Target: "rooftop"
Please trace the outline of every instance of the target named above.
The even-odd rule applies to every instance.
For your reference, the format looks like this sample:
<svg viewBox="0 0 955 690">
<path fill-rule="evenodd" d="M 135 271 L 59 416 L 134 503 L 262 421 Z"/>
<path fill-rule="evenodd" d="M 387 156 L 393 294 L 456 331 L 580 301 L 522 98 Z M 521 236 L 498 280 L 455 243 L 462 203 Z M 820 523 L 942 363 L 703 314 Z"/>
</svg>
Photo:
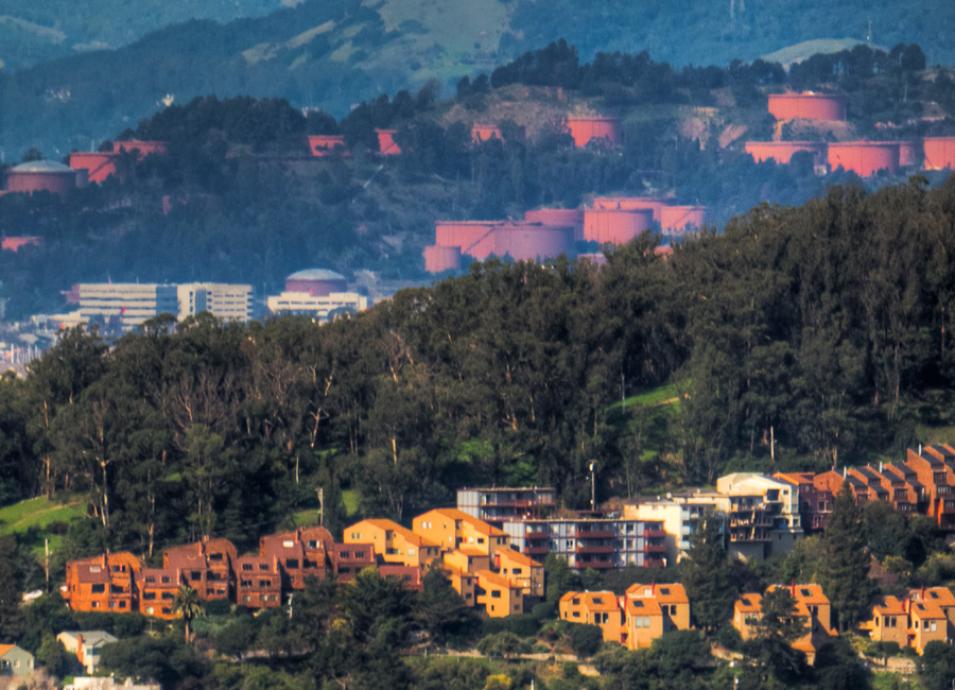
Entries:
<svg viewBox="0 0 955 690">
<path fill-rule="evenodd" d="M 30 161 L 22 163 L 11 168 L 10 172 L 21 173 L 42 173 L 67 174 L 75 175 L 77 172 L 68 166 L 58 162 L 49 160 L 38 160 L 36 161 Z"/>
<path fill-rule="evenodd" d="M 345 281 L 346 279 L 343 275 L 332 270 L 317 268 L 311 268 L 298 271 L 288 276 L 287 280 L 305 280 L 328 281 Z"/>
</svg>

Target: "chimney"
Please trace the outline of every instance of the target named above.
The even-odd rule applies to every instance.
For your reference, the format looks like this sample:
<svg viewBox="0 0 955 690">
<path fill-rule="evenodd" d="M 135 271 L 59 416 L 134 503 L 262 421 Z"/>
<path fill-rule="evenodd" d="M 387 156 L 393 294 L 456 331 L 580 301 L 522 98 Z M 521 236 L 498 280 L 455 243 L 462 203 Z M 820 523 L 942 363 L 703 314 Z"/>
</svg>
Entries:
<svg viewBox="0 0 955 690">
<path fill-rule="evenodd" d="M 918 445 L 918 455 L 921 456 L 922 454 L 922 445 L 920 442 Z"/>
<path fill-rule="evenodd" d="M 845 479 L 847 476 L 847 466 L 844 466 L 843 469 L 843 478 Z"/>
<path fill-rule="evenodd" d="M 883 473 L 884 464 L 883 461 L 880 461 L 879 466 L 879 472 L 880 474 Z"/>
</svg>

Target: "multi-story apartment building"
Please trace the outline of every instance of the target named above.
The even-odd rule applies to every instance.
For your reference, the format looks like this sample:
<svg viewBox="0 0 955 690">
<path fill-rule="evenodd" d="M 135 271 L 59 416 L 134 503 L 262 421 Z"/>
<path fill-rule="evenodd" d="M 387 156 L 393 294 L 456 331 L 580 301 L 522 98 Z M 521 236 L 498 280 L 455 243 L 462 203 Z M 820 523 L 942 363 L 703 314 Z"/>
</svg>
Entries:
<svg viewBox="0 0 955 690">
<path fill-rule="evenodd" d="M 246 322 L 252 318 L 252 286 L 244 284 L 206 283 L 181 283 L 176 286 L 178 305 L 177 319 L 181 320 L 203 313 L 208 313 L 224 321 L 233 321 Z"/>
<path fill-rule="evenodd" d="M 792 484 L 755 473 L 734 473 L 718 478 L 716 492 L 728 498 L 727 529 L 730 550 L 745 558 L 763 558 L 776 553 L 786 553 L 803 534 L 797 490 Z"/>
<path fill-rule="evenodd" d="M 595 625 L 600 627 L 603 641 L 626 644 L 626 625 L 624 611 L 616 594 L 610 591 L 569 591 L 560 598 L 558 609 L 560 619 L 572 623 Z"/>
<path fill-rule="evenodd" d="M 435 543 L 443 550 L 469 547 L 489 556 L 493 555 L 496 551 L 509 549 L 507 534 L 498 528 L 461 510 L 453 508 L 437 508 L 429 511 L 414 518 L 412 524 L 413 531 Z"/>
<path fill-rule="evenodd" d="M 497 550 L 492 557 L 494 568 L 503 576 L 520 585 L 525 597 L 543 598 L 545 594 L 545 574 L 543 564 L 511 548 Z"/>
<path fill-rule="evenodd" d="M 489 570 L 480 570 L 475 573 L 476 578 L 475 593 L 475 603 L 479 606 L 483 606 L 487 615 L 492 618 L 500 618 L 522 614 L 524 610 L 524 598 L 522 585 L 507 577 Z"/>
<path fill-rule="evenodd" d="M 65 583 L 61 588 L 61 593 L 73 611 L 112 613 L 125 613 L 135 611 L 138 600 L 136 585 L 136 576 L 142 568 L 139 558 L 128 552 L 117 552 L 67 562 Z"/>
<path fill-rule="evenodd" d="M 625 518 L 555 517 L 503 521 L 502 530 L 509 535 L 512 547 L 539 561 L 549 554 L 564 558 L 571 567 L 578 569 L 605 569 L 631 566 L 646 567 L 663 567 L 666 563 L 667 548 L 662 522 Z"/>
<path fill-rule="evenodd" d="M 901 648 L 912 648 L 920 655 L 924 653 L 925 646 L 931 642 L 936 641 L 950 644 L 955 638 L 955 596 L 947 586 L 911 590 L 904 598 L 893 596 L 882 597 L 872 608 L 872 617 L 862 627 L 869 632 L 871 639 L 878 642 L 894 642 Z"/>
<path fill-rule="evenodd" d="M 84 322 L 107 321 L 114 318 L 118 319 L 123 331 L 129 331 L 162 314 L 176 315 L 179 311 L 176 285 L 149 283 L 81 283 L 73 287 L 72 294 L 78 303 L 80 319 Z"/>
<path fill-rule="evenodd" d="M 137 578 L 139 603 L 139 612 L 144 615 L 169 620 L 175 618 L 178 614 L 175 609 L 175 599 L 181 587 L 186 584 L 181 570 L 173 568 L 144 568 Z"/>
<path fill-rule="evenodd" d="M 831 625 L 831 605 L 820 586 L 815 584 L 795 584 L 791 585 L 771 585 L 766 592 L 782 589 L 788 590 L 795 603 L 794 612 L 795 618 L 803 622 L 805 633 L 792 643 L 793 648 L 804 653 L 809 664 L 814 663 L 816 653 L 820 647 L 837 634 Z M 762 618 L 762 595 L 758 593 L 744 593 L 734 603 L 732 623 L 744 641 L 751 639 L 758 635 L 758 627 Z"/>
<path fill-rule="evenodd" d="M 691 541 L 704 515 L 709 515 L 720 521 L 725 531 L 725 516 L 729 508 L 729 499 L 715 492 L 698 490 L 693 492 L 678 494 L 669 494 L 665 497 L 641 499 L 635 499 L 624 504 L 623 511 L 624 518 L 661 522 L 665 533 L 666 554 L 669 563 L 677 563 L 685 556 L 691 545 Z"/>
<path fill-rule="evenodd" d="M 180 570 L 188 586 L 197 592 L 199 598 L 206 601 L 221 600 L 232 600 L 235 590 L 235 563 L 238 555 L 235 545 L 227 539 L 214 538 L 166 549 L 163 554 L 163 568 Z"/>
<path fill-rule="evenodd" d="M 611 592 L 568 592 L 559 601 L 559 615 L 561 619 L 569 622 L 590 624 L 600 626 L 604 641 L 617 642 L 633 650 L 649 648 L 655 640 L 672 630 L 690 630 L 690 603 L 683 585 L 678 583 L 660 584 L 632 584 L 620 598 Z"/>
<path fill-rule="evenodd" d="M 425 567 L 440 557 L 440 548 L 436 543 L 391 520 L 383 519 L 366 519 L 347 527 L 344 532 L 344 543 L 349 544 L 372 544 L 375 553 L 386 563 L 417 567 Z"/>
<path fill-rule="evenodd" d="M 556 508 L 556 490 L 550 487 L 476 487 L 459 489 L 457 493 L 457 507 L 462 511 L 488 523 L 498 526 L 506 520 L 517 520 L 527 517 L 541 517 L 549 514 Z"/>
<path fill-rule="evenodd" d="M 259 554 L 267 558 L 273 559 L 279 564 L 284 580 L 283 584 L 289 588 L 299 590 L 304 589 L 305 581 L 309 576 L 324 580 L 330 568 L 329 547 L 334 541 L 332 534 L 323 527 L 307 527 L 260 537 Z"/>
<path fill-rule="evenodd" d="M 285 291 L 279 294 L 267 297 L 266 303 L 270 313 L 274 315 L 285 315 L 292 314 L 308 316 L 320 322 L 326 322 L 339 315 L 359 313 L 368 309 L 371 303 L 367 296 L 356 292 L 333 292 L 326 294 L 311 294 L 307 292 Z"/>
<path fill-rule="evenodd" d="M 240 605 L 249 608 L 275 608 L 281 605 L 282 601 L 283 581 L 283 573 L 277 556 L 247 555 L 237 559 L 235 564 L 236 572 L 236 602 Z"/>
<path fill-rule="evenodd" d="M 935 520 L 937 525 L 945 529 L 955 529 L 955 448 L 946 445 L 919 446 L 918 452 L 908 448 L 905 463 L 915 474 L 918 482 L 925 489 L 923 498 L 926 508 L 926 514 Z"/>
</svg>

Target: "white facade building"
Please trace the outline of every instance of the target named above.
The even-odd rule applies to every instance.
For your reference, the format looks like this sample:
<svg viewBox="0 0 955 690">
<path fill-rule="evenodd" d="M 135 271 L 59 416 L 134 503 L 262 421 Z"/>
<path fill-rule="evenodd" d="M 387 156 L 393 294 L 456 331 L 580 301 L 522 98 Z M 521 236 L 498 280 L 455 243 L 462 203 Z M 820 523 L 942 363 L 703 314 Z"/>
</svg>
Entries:
<svg viewBox="0 0 955 690">
<path fill-rule="evenodd" d="M 294 314 L 309 316 L 321 322 L 329 321 L 337 315 L 347 313 L 357 313 L 367 310 L 371 304 L 368 297 L 356 292 L 331 292 L 327 294 L 315 295 L 307 292 L 285 291 L 278 295 L 268 296 L 267 305 L 270 312 L 275 315 Z"/>
</svg>

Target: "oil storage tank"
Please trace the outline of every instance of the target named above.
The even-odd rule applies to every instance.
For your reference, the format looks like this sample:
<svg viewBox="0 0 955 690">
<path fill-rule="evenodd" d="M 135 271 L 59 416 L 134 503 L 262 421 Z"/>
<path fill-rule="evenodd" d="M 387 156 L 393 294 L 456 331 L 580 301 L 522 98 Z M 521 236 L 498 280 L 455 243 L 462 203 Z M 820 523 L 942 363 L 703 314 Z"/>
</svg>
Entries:
<svg viewBox="0 0 955 690">
<path fill-rule="evenodd" d="M 342 275 L 332 270 L 317 268 L 312 268 L 299 271 L 287 276 L 284 289 L 288 292 L 300 292 L 307 293 L 313 296 L 322 296 L 337 292 L 347 292 L 347 279 Z"/>
<path fill-rule="evenodd" d="M 801 141 L 746 141 L 743 149 L 758 163 L 772 160 L 778 164 L 789 164 L 795 154 L 804 152 L 812 154 L 815 162 L 821 162 L 824 146 L 823 142 Z"/>
<path fill-rule="evenodd" d="M 667 234 L 680 234 L 690 229 L 698 229 L 704 227 L 706 220 L 706 207 L 697 205 L 674 205 L 670 206 L 664 206 L 661 212 L 661 231 Z"/>
<path fill-rule="evenodd" d="M 591 208 L 584 211 L 584 240 L 605 244 L 623 245 L 629 242 L 645 232 L 651 229 L 653 222 L 653 212 L 649 209 L 622 210 L 618 209 L 599 209 Z"/>
<path fill-rule="evenodd" d="M 654 197 L 642 196 L 598 196 L 593 199 L 592 207 L 596 209 L 615 210 L 650 210 L 653 216 L 653 220 L 658 223 L 660 222 L 661 209 L 668 204 L 666 201 Z"/>
<path fill-rule="evenodd" d="M 923 141 L 923 168 L 930 171 L 949 169 L 955 170 L 955 137 L 926 137 Z"/>
<path fill-rule="evenodd" d="M 462 256 L 460 248 L 456 247 L 448 247 L 436 245 L 426 246 L 423 252 L 425 271 L 429 273 L 442 273 L 448 271 L 455 271 L 460 270 L 462 263 Z"/>
<path fill-rule="evenodd" d="M 841 96 L 808 92 L 792 93 L 770 94 L 768 98 L 768 112 L 778 120 L 803 119 L 829 121 L 841 121 L 846 120 L 847 115 L 845 98 Z"/>
<path fill-rule="evenodd" d="M 379 129 L 375 130 L 378 142 L 378 150 L 380 155 L 388 156 L 399 155 L 401 151 L 394 138 L 397 132 L 395 129 Z"/>
<path fill-rule="evenodd" d="M 473 143 L 479 143 L 488 141 L 494 139 L 502 140 L 503 138 L 501 130 L 497 125 L 477 123 L 473 123 L 471 131 L 471 135 Z"/>
<path fill-rule="evenodd" d="M 494 227 L 501 221 L 472 220 L 458 221 L 439 220 L 435 225 L 435 245 L 449 247 L 458 247 L 462 254 L 482 260 L 491 255 L 494 251 L 492 234 Z"/>
<path fill-rule="evenodd" d="M 828 145 L 827 159 L 831 169 L 835 170 L 841 167 L 847 171 L 852 171 L 863 177 L 871 176 L 881 171 L 892 173 L 898 172 L 899 166 L 899 145 L 895 142 L 863 141 L 852 141 L 848 142 L 833 142 Z"/>
<path fill-rule="evenodd" d="M 621 144 L 621 131 L 619 119 L 614 117 L 600 116 L 567 116 L 567 126 L 577 148 L 584 148 L 589 143 L 594 140 L 602 139 L 613 145 Z"/>
<path fill-rule="evenodd" d="M 117 173 L 116 162 L 119 154 L 111 152 L 74 152 L 69 155 L 69 165 L 72 169 L 85 171 L 88 181 L 93 183 L 102 184 L 108 178 Z"/>
<path fill-rule="evenodd" d="M 582 209 L 576 208 L 572 209 L 556 208 L 541 208 L 532 210 L 525 211 L 524 217 L 526 221 L 546 225 L 569 227 L 574 228 L 575 232 L 574 239 L 577 241 L 583 239 L 583 221 L 584 213 Z"/>
<path fill-rule="evenodd" d="M 31 194 L 37 192 L 45 191 L 62 196 L 66 195 L 76 188 L 81 173 L 61 163 L 48 160 L 39 160 L 21 163 L 8 170 L 6 176 L 6 191 L 12 193 L 24 193 Z"/>
<path fill-rule="evenodd" d="M 529 261 L 554 258 L 563 254 L 572 254 L 574 245 L 574 229 L 570 227 L 561 227 L 518 221 L 516 222 L 504 222 L 494 228 L 494 254 L 501 257 L 508 256 L 516 261 Z"/>
</svg>

